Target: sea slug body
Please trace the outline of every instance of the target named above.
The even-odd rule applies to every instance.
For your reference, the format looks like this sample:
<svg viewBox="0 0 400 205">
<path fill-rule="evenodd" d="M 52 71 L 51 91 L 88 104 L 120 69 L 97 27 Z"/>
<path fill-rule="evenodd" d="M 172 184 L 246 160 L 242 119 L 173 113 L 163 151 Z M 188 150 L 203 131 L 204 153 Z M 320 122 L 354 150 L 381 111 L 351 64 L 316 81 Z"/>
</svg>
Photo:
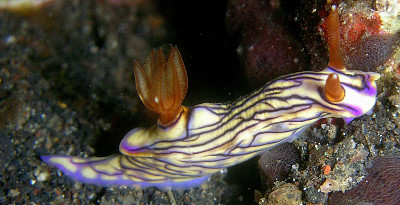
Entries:
<svg viewBox="0 0 400 205">
<path fill-rule="evenodd" d="M 320 72 L 303 72 L 290 74 L 276 79 L 244 97 L 228 103 L 205 103 L 188 107 L 181 105 L 187 89 L 187 75 L 181 56 L 177 48 L 172 46 L 167 59 L 161 50 L 153 51 L 143 65 L 139 60 L 135 65 L 135 79 L 139 95 L 146 106 L 160 115 L 157 124 L 147 128 L 136 128 L 126 134 L 120 145 L 120 154 L 102 158 L 85 158 L 69 156 L 42 156 L 43 161 L 60 169 L 68 176 L 81 182 L 105 186 L 118 185 L 128 185 L 140 187 L 154 186 L 163 189 L 184 189 L 199 186 L 213 173 L 247 160 L 277 145 L 294 140 L 309 126 L 322 118 L 333 117 L 346 118 L 348 122 L 370 111 L 375 104 L 377 92 L 376 80 L 381 76 L 377 73 L 348 70 L 343 66 L 340 57 L 333 55 L 328 66 Z M 338 47 L 332 47 L 331 53 L 338 53 Z M 336 12 L 336 7 L 332 6 L 332 13 Z"/>
</svg>

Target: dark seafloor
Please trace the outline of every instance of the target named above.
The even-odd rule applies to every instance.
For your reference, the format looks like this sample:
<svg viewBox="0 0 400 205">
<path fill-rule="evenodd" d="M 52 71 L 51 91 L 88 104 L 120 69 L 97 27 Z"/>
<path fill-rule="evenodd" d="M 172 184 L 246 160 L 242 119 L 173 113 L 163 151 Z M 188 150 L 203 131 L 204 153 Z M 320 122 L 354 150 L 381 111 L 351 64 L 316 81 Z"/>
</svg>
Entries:
<svg viewBox="0 0 400 205">
<path fill-rule="evenodd" d="M 64 176 L 60 171 L 41 162 L 39 156 L 49 154 L 83 156 L 104 156 L 118 152 L 118 143 L 127 132 L 134 127 L 152 125 L 157 117 L 145 109 L 136 93 L 133 75 L 133 62 L 138 58 L 144 58 L 153 47 L 177 45 L 185 63 L 189 79 L 189 89 L 184 104 L 191 105 L 203 102 L 221 102 L 234 99 L 251 91 L 246 81 L 236 53 L 237 43 L 225 30 L 226 1 L 206 1 L 94 0 L 54 0 L 51 5 L 19 11 L 3 9 L 0 14 L 0 204 L 170 204 L 171 198 L 166 193 L 155 188 L 137 189 L 129 187 L 101 187 L 79 183 Z M 340 190 L 347 190 L 363 179 L 374 158 L 381 156 L 399 155 L 400 133 L 399 53 L 398 48 L 389 62 L 375 69 L 383 75 L 379 82 L 379 95 L 373 114 L 364 116 L 343 127 L 333 119 L 311 127 L 293 144 L 301 151 L 301 160 L 298 166 L 293 166 L 291 174 L 271 188 L 266 188 L 255 159 L 215 174 L 201 187 L 188 190 L 172 192 L 177 204 L 328 204 L 328 194 L 318 190 L 328 178 L 338 181 Z M 306 29 L 316 21 L 313 9 L 323 4 L 300 1 L 292 11 L 300 30 L 298 39 L 316 39 L 323 44 L 319 33 Z M 305 45 L 303 41 L 308 57 L 308 65 L 314 69 L 327 60 L 326 47 L 317 43 Z M 357 3 L 346 1 L 342 8 L 354 8 Z M 322 168 L 329 164 L 333 170 L 328 174 L 323 174 Z"/>
</svg>

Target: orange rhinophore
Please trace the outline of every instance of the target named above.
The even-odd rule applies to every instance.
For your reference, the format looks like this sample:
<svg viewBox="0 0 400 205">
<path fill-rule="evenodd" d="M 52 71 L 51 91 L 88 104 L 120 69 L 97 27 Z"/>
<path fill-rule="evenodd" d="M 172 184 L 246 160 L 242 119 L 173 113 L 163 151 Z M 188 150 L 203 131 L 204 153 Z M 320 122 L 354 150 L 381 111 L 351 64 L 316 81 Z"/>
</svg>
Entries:
<svg viewBox="0 0 400 205">
<path fill-rule="evenodd" d="M 176 47 L 170 46 L 170 51 L 168 59 L 166 59 L 161 49 L 152 51 L 147 57 L 143 66 L 140 61 L 136 61 L 134 68 L 136 87 L 138 93 L 142 101 L 147 108 L 159 114 L 159 123 L 165 125 L 169 125 L 175 122 L 176 119 L 183 108 L 181 104 L 187 92 L 188 83 L 186 70 L 180 54 Z"/>
<path fill-rule="evenodd" d="M 325 94 L 328 100 L 332 102 L 336 102 L 340 101 L 344 98 L 345 94 L 344 88 L 341 85 L 341 83 L 339 77 L 336 73 L 332 73 L 328 75 L 325 86 Z"/>
<path fill-rule="evenodd" d="M 343 64 L 342 59 L 340 52 L 340 31 L 339 14 L 336 6 L 334 4 L 331 8 L 331 12 L 327 18 L 327 30 L 329 50 L 329 62 L 328 66 L 333 68 L 337 70 L 344 70 L 345 68 Z"/>
</svg>

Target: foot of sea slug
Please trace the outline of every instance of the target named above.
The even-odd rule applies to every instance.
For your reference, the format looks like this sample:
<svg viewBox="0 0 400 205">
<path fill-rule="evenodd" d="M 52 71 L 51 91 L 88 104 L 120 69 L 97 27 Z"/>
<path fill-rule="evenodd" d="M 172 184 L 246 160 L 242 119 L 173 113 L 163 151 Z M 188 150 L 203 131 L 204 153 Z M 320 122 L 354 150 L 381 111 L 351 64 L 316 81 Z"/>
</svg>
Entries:
<svg viewBox="0 0 400 205">
<path fill-rule="evenodd" d="M 122 185 L 138 187 L 148 187 L 153 186 L 163 190 L 169 189 L 178 190 L 182 190 L 198 186 L 205 182 L 211 175 L 195 178 L 191 178 L 180 180 L 175 179 L 164 176 L 155 176 L 151 179 L 146 173 L 148 170 L 133 169 L 130 167 L 121 166 L 121 159 L 125 157 L 122 155 L 113 155 L 106 157 L 83 158 L 79 157 L 63 156 L 53 156 L 50 155 L 46 156 L 41 156 L 42 161 L 46 163 L 54 166 L 62 171 L 66 175 L 80 182 L 85 183 L 103 186 L 120 186 Z"/>
<path fill-rule="evenodd" d="M 113 156 L 98 158 L 86 158 L 66 156 L 41 156 L 42 161 L 48 164 L 50 164 L 58 168 L 66 175 L 80 182 L 93 184 L 106 186 L 111 185 L 129 185 L 133 183 L 124 173 L 119 164 L 120 155 L 111 155 Z"/>
</svg>

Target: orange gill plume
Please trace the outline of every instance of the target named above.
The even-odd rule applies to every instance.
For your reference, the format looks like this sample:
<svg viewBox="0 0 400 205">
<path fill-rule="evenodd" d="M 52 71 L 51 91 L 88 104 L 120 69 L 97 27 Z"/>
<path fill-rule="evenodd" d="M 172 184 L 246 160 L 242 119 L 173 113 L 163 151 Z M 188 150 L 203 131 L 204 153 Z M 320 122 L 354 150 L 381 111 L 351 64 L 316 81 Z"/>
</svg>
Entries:
<svg viewBox="0 0 400 205">
<path fill-rule="evenodd" d="M 328 75 L 325 86 L 325 94 L 327 99 L 331 102 L 336 102 L 340 101 L 344 98 L 345 94 L 345 91 L 341 84 L 339 77 L 336 73 L 332 73 Z"/>
<path fill-rule="evenodd" d="M 337 70 L 343 70 L 345 69 L 340 52 L 340 31 L 339 14 L 336 5 L 332 5 L 330 13 L 326 20 L 327 22 L 327 33 L 328 37 L 329 53 L 329 62 L 328 66 L 329 66 Z"/>
<path fill-rule="evenodd" d="M 180 54 L 177 48 L 171 45 L 168 59 L 166 59 L 160 47 L 158 51 L 154 49 L 147 57 L 144 66 L 139 60 L 135 62 L 134 69 L 136 88 L 139 95 L 142 101 L 147 108 L 159 114 L 159 123 L 163 125 L 169 125 L 173 124 L 179 115 L 183 108 L 181 104 L 187 92 L 188 83 L 186 70 Z"/>
</svg>

